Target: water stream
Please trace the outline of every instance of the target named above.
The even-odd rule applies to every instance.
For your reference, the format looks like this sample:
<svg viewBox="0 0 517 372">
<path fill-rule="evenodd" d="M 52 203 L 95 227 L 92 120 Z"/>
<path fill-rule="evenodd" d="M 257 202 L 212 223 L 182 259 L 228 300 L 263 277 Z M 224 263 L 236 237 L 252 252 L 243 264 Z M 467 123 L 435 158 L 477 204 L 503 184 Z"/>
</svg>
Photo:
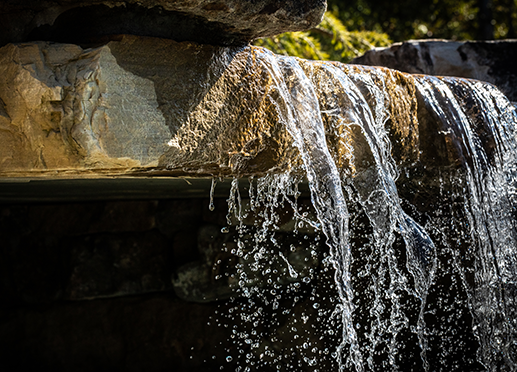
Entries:
<svg viewBox="0 0 517 372">
<path fill-rule="evenodd" d="M 329 367 L 341 371 L 413 370 L 434 371 L 513 371 L 517 369 L 517 284 L 517 115 L 515 109 L 499 91 L 489 84 L 462 79 L 404 75 L 385 69 L 306 61 L 275 55 L 259 48 L 251 50 L 255 63 L 270 76 L 266 95 L 282 124 L 291 136 L 302 161 L 301 168 L 251 179 L 248 195 L 240 195 L 238 181 L 234 179 L 229 197 L 228 228 L 235 228 L 235 239 L 226 249 L 239 259 L 231 279 L 244 304 L 233 298 L 243 328 L 235 331 L 234 350 L 246 350 L 227 358 L 237 364 L 236 370 L 326 371 Z M 309 183 L 312 205 L 298 204 L 298 186 L 305 178 Z M 287 239 L 283 223 L 286 213 L 293 222 L 292 236 Z M 297 311 L 304 288 L 310 301 Z M 322 283 L 325 276 L 334 277 L 330 284 L 302 287 L 306 284 Z M 231 322 L 237 315 L 226 315 Z"/>
</svg>

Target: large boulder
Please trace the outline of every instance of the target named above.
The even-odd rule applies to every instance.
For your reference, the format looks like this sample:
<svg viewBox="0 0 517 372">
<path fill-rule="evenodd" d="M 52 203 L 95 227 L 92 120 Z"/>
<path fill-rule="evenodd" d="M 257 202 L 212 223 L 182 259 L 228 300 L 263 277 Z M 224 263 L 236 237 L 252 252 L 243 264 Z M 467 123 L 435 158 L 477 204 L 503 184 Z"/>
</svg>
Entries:
<svg viewBox="0 0 517 372">
<path fill-rule="evenodd" d="M 2 171 L 27 171 L 113 169 L 121 171 L 142 167 L 168 166 L 180 170 L 189 167 L 195 172 L 227 174 L 238 168 L 245 173 L 247 168 L 262 172 L 293 156 L 281 156 L 284 151 L 291 151 L 289 135 L 274 116 L 278 113 L 268 109 L 267 95 L 262 88 L 267 79 L 266 72 L 252 74 L 247 65 L 253 56 L 253 48 L 219 47 L 189 43 L 179 43 L 165 39 L 126 36 L 98 48 L 83 49 L 76 45 L 42 42 L 8 45 L 0 50 L 0 107 L 4 107 L 0 118 L 3 129 L 0 133 Z M 258 157 L 262 161 L 256 165 L 253 160 Z"/>
<path fill-rule="evenodd" d="M 517 48 L 517 40 L 487 41 L 469 41 L 465 42 L 442 40 L 414 40 L 401 43 L 397 43 L 387 48 L 375 48 L 356 58 L 352 63 L 365 65 L 389 67 L 407 73 L 471 78 L 488 82 L 497 86 L 512 101 L 517 101 Z"/>
<path fill-rule="evenodd" d="M 10 44 L 0 49 L 0 143 L 0 175 L 5 176 L 22 176 L 94 173 L 125 174 L 139 170 L 166 170 L 169 175 L 221 176 L 234 175 L 241 176 L 283 171 L 301 165 L 301 160 L 286 125 L 296 103 L 287 85 L 292 84 L 292 79 L 310 79 L 314 87 L 309 96 L 300 96 L 310 105 L 334 100 L 328 93 L 339 88 L 340 82 L 327 71 L 331 68 L 353 80 L 354 89 L 367 89 L 372 83 L 383 89 L 384 105 L 389 112 L 389 123 L 393 144 L 393 154 L 399 163 L 411 163 L 419 157 L 419 146 L 429 143 L 418 138 L 426 132 L 418 128 L 414 78 L 388 69 L 362 69 L 347 65 L 289 59 L 283 62 L 266 49 L 252 47 L 220 47 L 146 37 L 124 36 L 101 47 L 84 49 L 76 45 L 45 42 Z M 329 132 L 327 139 L 341 167 L 350 169 L 351 174 L 372 165 L 373 159 L 364 134 L 351 120 L 350 125 L 334 121 L 334 117 L 324 110 L 321 120 Z M 340 104 L 344 110 L 354 109 L 354 103 L 347 98 L 344 90 Z M 378 103 L 365 91 L 365 99 L 374 107 Z M 429 128 L 429 134 L 435 134 L 437 128 Z"/>
<path fill-rule="evenodd" d="M 314 27 L 320 23 L 326 7 L 326 0 L 182 0 L 168 1 L 162 0 L 128 1 L 108 0 L 7 0 L 0 2 L 0 46 L 10 42 L 18 42 L 40 40 L 67 42 L 90 42 L 115 34 L 130 34 L 168 38 L 180 41 L 193 41 L 216 44 L 238 44 L 260 37 L 269 36 L 283 32 L 304 30 Z"/>
</svg>

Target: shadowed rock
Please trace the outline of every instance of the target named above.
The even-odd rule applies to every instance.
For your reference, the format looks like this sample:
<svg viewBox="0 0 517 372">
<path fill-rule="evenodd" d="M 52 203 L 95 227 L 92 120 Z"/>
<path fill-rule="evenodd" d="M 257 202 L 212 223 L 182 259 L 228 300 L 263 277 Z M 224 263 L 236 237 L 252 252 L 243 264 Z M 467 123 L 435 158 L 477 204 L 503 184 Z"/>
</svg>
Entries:
<svg viewBox="0 0 517 372">
<path fill-rule="evenodd" d="M 138 1 L 134 0 L 123 1 L 107 0 L 47 0 L 43 1 L 25 0 L 17 1 L 9 0 L 0 2 L 0 46 L 10 42 L 17 42 L 39 40 L 48 40 L 64 42 L 80 42 L 85 43 L 114 34 L 128 34 L 168 38 L 176 40 L 226 45 L 244 43 L 253 39 L 289 31 L 298 31 L 311 28 L 319 24 L 326 8 L 326 0 L 177 0 L 173 1 L 155 0 Z"/>
</svg>

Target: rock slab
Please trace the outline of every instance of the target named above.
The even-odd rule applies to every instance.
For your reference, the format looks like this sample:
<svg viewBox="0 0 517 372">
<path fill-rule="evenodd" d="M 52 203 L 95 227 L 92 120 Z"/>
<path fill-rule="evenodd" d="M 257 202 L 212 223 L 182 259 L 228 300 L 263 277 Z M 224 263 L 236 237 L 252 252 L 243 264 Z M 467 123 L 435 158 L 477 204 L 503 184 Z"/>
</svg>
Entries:
<svg viewBox="0 0 517 372">
<path fill-rule="evenodd" d="M 390 125 L 394 143 L 394 155 L 399 162 L 409 161 L 418 155 L 417 145 L 419 132 L 415 109 L 417 104 L 412 77 L 384 69 L 367 69 L 339 64 L 291 59 L 284 72 L 279 67 L 279 57 L 264 49 L 256 47 L 221 47 L 153 38 L 125 35 L 102 46 L 85 49 L 77 45 L 46 42 L 10 44 L 0 49 L 0 143 L 0 175 L 5 176 L 19 176 L 74 174 L 123 174 L 140 169 L 176 171 L 173 175 L 209 176 L 254 175 L 293 169 L 302 163 L 286 124 L 291 109 L 289 94 L 284 85 L 290 74 L 304 75 L 316 88 L 307 100 L 329 100 L 327 84 L 340 84 L 336 81 L 329 82 L 327 70 L 331 65 L 355 81 L 359 89 L 367 89 L 361 76 L 372 76 L 385 90 L 385 105 L 390 114 Z M 369 167 L 373 161 L 363 133 L 354 126 L 346 126 L 346 144 L 336 136 L 328 136 L 329 146 L 337 152 L 339 166 L 351 168 L 351 172 Z M 330 134 L 335 132 L 333 117 L 325 114 L 322 119 Z M 353 110 L 354 102 L 343 98 L 342 110 Z"/>
</svg>

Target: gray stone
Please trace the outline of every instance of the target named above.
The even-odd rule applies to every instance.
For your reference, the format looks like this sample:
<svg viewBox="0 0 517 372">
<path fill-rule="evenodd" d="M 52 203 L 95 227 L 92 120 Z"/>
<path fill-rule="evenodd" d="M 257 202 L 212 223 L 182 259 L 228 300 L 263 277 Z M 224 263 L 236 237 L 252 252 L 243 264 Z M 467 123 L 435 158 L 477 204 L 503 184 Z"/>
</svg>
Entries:
<svg viewBox="0 0 517 372">
<path fill-rule="evenodd" d="M 367 52 L 362 56 L 355 58 L 352 63 L 365 65 L 389 67 L 407 73 L 470 78 L 485 81 L 495 85 L 512 101 L 517 101 L 517 49 L 517 40 L 485 41 L 468 41 L 464 42 L 443 40 L 414 40 L 395 44 L 387 48 L 375 48 Z"/>
<path fill-rule="evenodd" d="M 273 35 L 289 31 L 298 31 L 312 28 L 320 23 L 326 7 L 326 0 L 177 0 L 173 1 L 157 0 L 43 0 L 9 0 L 0 2 L 0 46 L 10 42 L 21 42 L 39 40 L 48 40 L 64 42 L 91 42 L 110 35 L 127 34 L 168 38 L 180 41 L 192 41 L 216 44 L 229 44 L 244 43 L 255 38 Z"/>
</svg>

